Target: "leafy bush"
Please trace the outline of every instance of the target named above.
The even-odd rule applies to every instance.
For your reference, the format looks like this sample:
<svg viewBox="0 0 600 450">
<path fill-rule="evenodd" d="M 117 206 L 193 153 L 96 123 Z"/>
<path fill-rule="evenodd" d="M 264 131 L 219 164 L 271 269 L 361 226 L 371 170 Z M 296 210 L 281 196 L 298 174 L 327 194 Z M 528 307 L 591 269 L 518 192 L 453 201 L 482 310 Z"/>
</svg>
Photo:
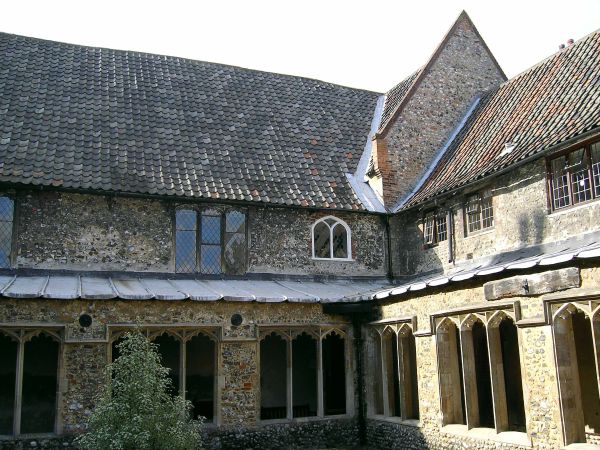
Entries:
<svg viewBox="0 0 600 450">
<path fill-rule="evenodd" d="M 89 420 L 89 431 L 75 439 L 80 448 L 92 450 L 123 449 L 149 450 L 166 449 L 183 450 L 200 448 L 201 444 L 201 421 L 191 419 L 192 404 L 181 396 L 171 396 L 172 384 L 168 376 L 169 369 L 162 367 L 156 345 L 150 342 L 140 331 L 136 330 L 125 335 L 124 339 L 118 346 L 120 356 L 106 368 L 106 384 L 97 397 L 97 404 Z"/>
</svg>

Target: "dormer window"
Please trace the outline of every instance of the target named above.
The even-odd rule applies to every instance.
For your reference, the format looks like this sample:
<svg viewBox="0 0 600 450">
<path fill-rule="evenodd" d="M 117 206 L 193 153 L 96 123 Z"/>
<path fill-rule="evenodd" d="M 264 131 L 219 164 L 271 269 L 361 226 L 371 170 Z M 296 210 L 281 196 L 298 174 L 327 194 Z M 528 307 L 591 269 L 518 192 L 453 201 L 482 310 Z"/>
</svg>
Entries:
<svg viewBox="0 0 600 450">
<path fill-rule="evenodd" d="M 0 268 L 9 268 L 11 265 L 11 258 L 14 212 L 14 202 L 12 198 L 5 196 L 0 196 Z"/>
<path fill-rule="evenodd" d="M 175 220 L 176 225 L 175 248 L 175 264 L 176 272 L 183 273 L 198 273 L 210 275 L 228 274 L 233 275 L 245 273 L 246 253 L 246 214 L 237 210 L 230 210 L 223 212 L 217 209 L 208 208 L 200 210 L 183 208 L 176 211 Z"/>
<path fill-rule="evenodd" d="M 347 224 L 342 220 L 332 216 L 327 216 L 315 222 L 312 228 L 312 244 L 313 242 L 312 254 L 313 258 L 318 259 L 345 260 L 351 260 L 351 231 Z"/>
</svg>

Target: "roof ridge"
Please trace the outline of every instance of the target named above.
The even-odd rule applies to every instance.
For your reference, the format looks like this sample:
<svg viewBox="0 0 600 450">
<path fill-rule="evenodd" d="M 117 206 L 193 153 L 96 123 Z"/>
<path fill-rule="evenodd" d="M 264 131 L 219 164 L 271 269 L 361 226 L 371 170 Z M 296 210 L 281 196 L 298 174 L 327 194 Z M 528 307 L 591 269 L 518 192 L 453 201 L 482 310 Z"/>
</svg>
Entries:
<svg viewBox="0 0 600 450">
<path fill-rule="evenodd" d="M 10 36 L 32 41 L 38 41 L 86 49 L 105 50 L 122 53 L 142 55 L 164 58 L 174 60 L 182 60 L 197 64 L 216 66 L 250 72 L 260 73 L 320 83 L 336 87 L 357 91 L 372 93 L 378 95 L 384 95 L 384 93 L 362 88 L 358 88 L 309 77 L 303 76 L 250 68 L 229 64 L 210 61 L 206 61 L 187 57 L 154 53 L 143 51 L 118 49 L 109 47 L 88 45 L 67 42 L 17 34 L 0 31 L 0 36 Z"/>
<path fill-rule="evenodd" d="M 553 58 L 560 55 L 564 54 L 566 52 L 571 51 L 576 47 L 583 44 L 581 43 L 591 38 L 596 34 L 600 33 L 600 28 L 589 33 L 577 40 L 572 44 L 562 49 L 558 50 L 544 58 L 533 65 L 523 70 L 509 79 L 500 84 L 499 87 L 507 84 L 525 75 L 531 71 L 541 66 L 549 61 Z"/>
</svg>

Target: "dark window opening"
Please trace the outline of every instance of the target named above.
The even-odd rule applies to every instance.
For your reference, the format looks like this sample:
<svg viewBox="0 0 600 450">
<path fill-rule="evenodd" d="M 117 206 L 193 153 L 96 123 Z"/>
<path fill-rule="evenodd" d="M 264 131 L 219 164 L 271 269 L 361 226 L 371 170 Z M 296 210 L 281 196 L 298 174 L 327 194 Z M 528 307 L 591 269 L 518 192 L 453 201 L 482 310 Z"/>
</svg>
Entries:
<svg viewBox="0 0 600 450">
<path fill-rule="evenodd" d="M 287 417 L 287 342 L 280 336 L 272 332 L 260 342 L 260 364 L 261 408 L 261 420 L 279 419 Z"/>
<path fill-rule="evenodd" d="M 401 416 L 400 402 L 400 384 L 399 377 L 398 346 L 398 341 L 397 337 L 394 333 L 388 332 L 383 336 L 384 360 L 387 383 L 387 394 L 389 415 L 399 417 Z"/>
<path fill-rule="evenodd" d="M 460 333 L 458 328 L 453 324 L 453 331 L 451 330 L 455 335 L 456 351 L 456 356 L 458 360 L 458 369 L 460 390 L 461 402 L 462 407 L 461 410 L 462 415 L 461 420 L 462 418 L 461 424 L 466 424 L 466 402 L 464 386 L 464 379 L 462 359 L 462 352 L 460 340 Z"/>
<path fill-rule="evenodd" d="M 578 312 L 572 315 L 572 322 L 575 346 L 577 366 L 578 370 L 584 421 L 585 425 L 589 432 L 596 433 L 600 433 L 600 397 L 598 387 L 598 377 L 594 352 L 594 343 L 592 333 L 592 326 L 588 317 L 583 312 Z"/>
<path fill-rule="evenodd" d="M 383 404 L 383 393 L 382 372 L 381 365 L 383 360 L 382 356 L 381 347 L 382 338 L 378 332 L 374 331 L 373 361 L 372 370 L 373 404 L 374 409 L 373 413 L 379 415 L 384 415 Z"/>
<path fill-rule="evenodd" d="M 170 395 L 178 395 L 180 387 L 180 370 L 181 366 L 180 359 L 180 342 L 174 337 L 164 333 L 153 340 L 154 344 L 156 344 L 161 360 L 162 366 L 169 369 L 168 375 L 172 383 Z"/>
<path fill-rule="evenodd" d="M 23 376 L 21 412 L 21 434 L 38 433 L 49 433 L 54 432 L 55 423 L 59 343 L 47 335 L 42 334 L 34 337 L 24 345 Z"/>
<path fill-rule="evenodd" d="M 303 332 L 292 341 L 292 379 L 293 389 L 292 393 L 293 405 L 293 417 L 308 417 L 317 415 L 317 380 L 318 376 L 317 365 L 317 340 L 313 337 Z"/>
<path fill-rule="evenodd" d="M 404 413 L 405 418 L 410 419 L 419 419 L 419 407 L 418 384 L 417 370 L 416 351 L 415 338 L 411 331 L 406 335 L 402 336 L 400 340 L 402 348 L 403 357 L 402 366 L 404 373 L 405 405 L 406 410 Z"/>
<path fill-rule="evenodd" d="M 347 232 L 344 226 L 339 223 L 337 223 L 333 228 L 332 234 L 333 238 L 333 257 L 336 258 L 344 258 L 344 259 L 348 257 L 348 253 Z"/>
<path fill-rule="evenodd" d="M 214 411 L 215 367 L 215 343 L 207 336 L 200 334 L 186 342 L 186 398 L 192 402 L 193 408 L 193 417 L 197 418 L 199 416 L 205 417 L 209 421 L 213 421 Z"/>
<path fill-rule="evenodd" d="M 508 418 L 508 431 L 515 431 L 526 432 L 526 424 L 524 404 L 520 362 L 520 353 L 519 349 L 517 329 L 513 321 L 509 319 L 503 319 L 499 326 L 505 387 Z"/>
<path fill-rule="evenodd" d="M 120 348 L 119 345 L 124 341 L 124 337 L 120 337 L 112 342 L 111 349 L 111 361 L 114 362 L 121 356 Z"/>
<path fill-rule="evenodd" d="M 13 199 L 4 196 L 0 196 L 0 268 L 7 268 L 11 266 L 12 235 L 13 233 L 14 203 Z"/>
<path fill-rule="evenodd" d="M 11 435 L 13 432 L 14 410 L 15 389 L 17 356 L 18 350 L 18 343 L 10 337 L 4 334 L 0 333 L 0 361 L 3 361 L 0 365 L 0 435 Z"/>
<path fill-rule="evenodd" d="M 332 333 L 322 340 L 322 348 L 323 380 L 324 402 L 324 409 L 325 415 L 337 415 L 346 413 L 345 347 L 344 339 L 342 337 Z"/>
<path fill-rule="evenodd" d="M 315 257 L 320 258 L 331 258 L 330 249 L 330 230 L 328 225 L 324 222 L 320 222 L 314 226 L 314 251 Z"/>
<path fill-rule="evenodd" d="M 475 370 L 479 415 L 479 426 L 494 428 L 494 419 L 492 393 L 491 385 L 489 355 L 488 352 L 486 331 L 485 327 L 481 322 L 477 321 L 473 326 L 472 332 L 475 364 Z"/>
</svg>

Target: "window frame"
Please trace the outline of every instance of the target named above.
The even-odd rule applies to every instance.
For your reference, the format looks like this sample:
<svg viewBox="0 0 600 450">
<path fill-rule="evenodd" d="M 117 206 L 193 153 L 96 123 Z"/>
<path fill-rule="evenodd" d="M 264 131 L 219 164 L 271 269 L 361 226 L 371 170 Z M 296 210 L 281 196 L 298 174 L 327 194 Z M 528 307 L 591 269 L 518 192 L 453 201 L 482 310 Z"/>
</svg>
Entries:
<svg viewBox="0 0 600 450">
<path fill-rule="evenodd" d="M 186 370 L 186 344 L 196 336 L 202 335 L 211 340 L 214 344 L 214 351 L 213 358 L 214 363 L 213 384 L 213 418 L 204 422 L 205 425 L 214 426 L 221 424 L 221 410 L 219 393 L 222 389 L 220 378 L 219 364 L 220 360 L 220 345 L 223 339 L 220 326 L 208 326 L 204 327 L 190 326 L 171 326 L 159 324 L 157 325 L 146 325 L 142 326 L 141 331 L 150 342 L 154 343 L 155 339 L 165 334 L 175 339 L 179 346 L 179 361 L 180 365 L 179 376 L 179 385 L 180 393 L 186 398 L 187 371 Z M 128 332 L 135 331 L 135 327 L 114 326 L 109 325 L 109 338 L 107 344 L 107 364 L 112 363 L 113 345 Z"/>
<path fill-rule="evenodd" d="M 199 275 L 213 277 L 219 277 L 225 275 L 230 275 L 225 269 L 224 263 L 225 257 L 226 218 L 228 212 L 239 212 L 245 215 L 244 228 L 245 252 L 243 264 L 243 273 L 246 273 L 248 265 L 248 210 L 244 208 L 226 207 L 206 205 L 199 206 L 195 205 L 179 204 L 174 207 L 172 213 L 172 253 L 173 269 L 175 274 L 187 275 Z M 201 271 L 202 241 L 202 215 L 204 211 L 214 211 L 219 213 L 220 221 L 220 249 L 221 271 L 218 273 L 204 273 Z M 191 271 L 177 271 L 177 212 L 183 210 L 195 212 L 196 216 L 195 245 L 195 270 Z"/>
<path fill-rule="evenodd" d="M 367 417 L 374 419 L 411 425 L 420 426 L 421 414 L 420 396 L 418 387 L 419 383 L 418 357 L 416 346 L 416 316 L 406 318 L 388 319 L 367 324 L 365 330 L 371 333 L 368 344 L 375 353 L 366 352 L 373 363 L 370 370 L 376 370 L 381 380 L 380 392 L 375 392 L 375 382 L 369 386 L 369 398 L 367 402 Z M 401 382 L 408 373 L 411 377 L 410 382 L 415 382 L 416 398 L 412 398 L 411 405 L 407 406 L 406 401 L 414 393 L 407 394 L 403 392 L 405 386 L 399 387 L 400 391 L 397 395 L 405 398 L 400 400 L 400 410 L 393 415 L 389 409 L 390 402 L 389 395 L 389 381 L 387 371 L 388 360 L 383 351 L 386 345 L 385 339 L 396 339 L 398 351 L 397 360 L 391 364 L 397 371 L 400 385 L 405 383 Z M 401 339 L 408 339 L 412 337 L 415 344 L 415 360 L 411 361 L 410 357 L 400 353 Z M 382 411 L 378 413 L 374 404 L 376 395 L 381 395 Z M 417 377 L 413 380 L 411 374 L 414 369 Z M 413 417 L 407 417 L 410 408 Z M 409 366 L 403 365 L 408 360 Z M 373 346 L 378 346 L 377 350 Z M 378 356 L 379 360 L 374 360 Z M 376 339 L 372 338 L 376 335 Z"/>
<path fill-rule="evenodd" d="M 494 197 L 492 187 L 488 187 L 466 194 L 463 206 L 464 237 L 467 237 L 476 235 L 487 232 L 495 228 L 494 205 Z M 471 205 L 475 205 L 478 210 L 477 214 L 479 217 L 477 222 L 470 222 L 471 212 L 469 209 Z M 484 210 L 491 210 L 491 216 L 484 218 Z M 470 229 L 471 223 L 478 225 L 478 228 L 472 231 Z M 491 219 L 492 225 L 484 226 L 485 221 Z M 475 202 L 471 199 L 478 197 Z M 489 199 L 489 206 L 485 204 Z"/>
<path fill-rule="evenodd" d="M 548 210 L 550 213 L 565 210 L 592 203 L 600 199 L 600 182 L 595 181 L 592 157 L 592 146 L 596 145 L 600 146 L 600 140 L 595 139 L 582 142 L 574 146 L 570 146 L 569 148 L 547 156 L 545 161 L 546 165 L 546 179 L 547 201 Z M 575 197 L 572 186 L 573 181 L 572 178 L 573 172 L 569 163 L 569 156 L 580 150 L 584 150 L 584 159 L 587 166 L 587 173 L 589 186 L 590 198 L 582 201 L 574 202 Z M 566 186 L 562 189 L 567 188 L 568 194 L 569 204 L 565 206 L 556 207 L 554 193 L 554 179 L 552 167 L 552 162 L 565 157 L 565 164 Z M 600 164 L 599 160 L 596 164 Z M 596 193 L 597 189 L 599 193 Z"/>
<path fill-rule="evenodd" d="M 260 419 L 261 399 L 259 394 L 258 407 L 259 415 L 257 420 L 258 424 L 266 424 L 304 422 L 336 419 L 353 417 L 355 413 L 355 406 L 353 373 L 354 369 L 352 356 L 353 352 L 352 345 L 352 336 L 346 326 L 332 325 L 309 326 L 305 325 L 284 327 L 280 326 L 259 326 L 259 334 L 257 358 L 259 366 L 259 386 L 260 384 L 260 369 L 261 363 L 260 344 L 268 335 L 275 334 L 282 338 L 286 344 L 286 358 L 287 362 L 286 377 L 287 392 L 286 397 L 286 417 L 277 419 Z M 293 379 L 292 375 L 293 369 L 293 340 L 304 333 L 316 339 L 317 349 L 317 414 L 313 416 L 294 417 L 293 410 Z M 325 395 L 324 390 L 325 378 L 323 360 L 323 341 L 331 334 L 339 336 L 343 340 L 345 357 L 344 375 L 345 379 L 345 413 L 329 415 L 325 414 Z"/>
<path fill-rule="evenodd" d="M 9 270 L 14 268 L 16 262 L 17 246 L 16 238 L 17 232 L 18 218 L 17 197 L 14 193 L 6 192 L 0 192 L 0 197 L 5 197 L 11 199 L 13 203 L 12 230 L 11 228 L 11 240 L 10 253 L 8 257 L 8 261 L 9 263 L 7 267 L 0 266 L 0 270 Z"/>
<path fill-rule="evenodd" d="M 444 242 L 448 241 L 449 235 L 449 231 L 448 224 L 450 219 L 449 215 L 449 211 L 441 208 L 435 209 L 425 211 L 421 219 L 422 229 L 422 234 L 423 246 L 426 248 L 436 247 L 440 242 Z M 432 237 L 431 241 L 427 241 L 427 233 L 428 219 L 431 219 L 432 223 Z M 445 238 L 440 240 L 440 228 L 439 223 L 442 218 L 445 222 Z"/>
<path fill-rule="evenodd" d="M 0 434 L 0 443 L 4 439 L 25 439 L 41 438 L 58 436 L 62 434 L 62 417 L 60 404 L 62 404 L 62 380 L 64 347 L 63 326 L 55 326 L 51 325 L 38 328 L 21 328 L 5 326 L 0 326 L 0 332 L 6 336 L 14 340 L 17 344 L 16 366 L 15 379 L 15 394 L 13 406 L 13 425 L 11 434 Z M 25 344 L 40 335 L 44 335 L 55 341 L 58 345 L 58 354 L 56 379 L 55 410 L 53 430 L 49 432 L 33 433 L 21 433 L 21 419 L 23 396 L 23 378 L 25 355 Z"/>
<path fill-rule="evenodd" d="M 352 252 L 352 239 L 350 227 L 348 225 L 345 221 L 337 217 L 329 215 L 316 220 L 311 227 L 311 236 L 312 260 L 330 261 L 353 261 Z M 321 222 L 325 223 L 329 229 L 329 247 L 331 258 L 316 257 L 315 240 L 315 233 L 314 235 L 315 227 Z M 347 257 L 343 258 L 337 258 L 334 256 L 333 241 L 333 230 L 337 225 L 341 225 L 346 229 Z M 326 221 L 331 218 L 335 222 L 331 227 Z"/>
</svg>

